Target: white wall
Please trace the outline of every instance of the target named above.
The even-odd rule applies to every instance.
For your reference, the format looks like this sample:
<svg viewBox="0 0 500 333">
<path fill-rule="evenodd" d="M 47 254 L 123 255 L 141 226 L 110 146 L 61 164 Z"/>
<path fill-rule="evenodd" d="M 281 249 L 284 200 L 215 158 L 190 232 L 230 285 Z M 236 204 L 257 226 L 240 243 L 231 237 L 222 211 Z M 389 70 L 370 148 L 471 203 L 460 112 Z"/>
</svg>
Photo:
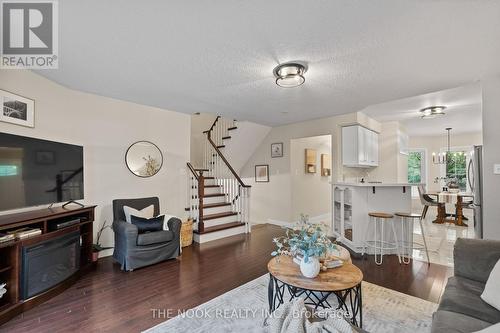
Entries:
<svg viewBox="0 0 500 333">
<path fill-rule="evenodd" d="M 351 125 L 359 123 L 380 133 L 380 124 L 360 112 L 319 119 L 272 128 L 262 143 L 242 169 L 241 175 L 246 184 L 251 185 L 250 216 L 252 223 L 265 223 L 270 220 L 290 222 L 292 209 L 291 190 L 290 155 L 290 140 L 300 138 L 322 135 L 332 135 L 332 145 L 331 149 L 332 163 L 332 180 L 362 176 L 366 173 L 364 169 L 341 167 L 341 126 Z M 254 169 L 256 164 L 268 164 L 270 168 L 270 183 L 254 183 Z M 283 142 L 284 158 L 271 158 L 270 145 L 277 142 Z"/>
<path fill-rule="evenodd" d="M 237 121 L 237 130 L 230 131 L 231 138 L 224 141 L 225 148 L 222 149 L 222 152 L 236 172 L 239 172 L 262 142 L 270 131 L 271 127 L 246 121 Z"/>
<path fill-rule="evenodd" d="M 311 218 L 330 214 L 331 210 L 331 184 L 330 186 L 331 176 L 321 176 L 321 154 L 331 154 L 331 147 L 332 135 L 325 135 L 323 136 L 318 136 L 291 140 L 290 148 L 291 164 L 291 180 L 292 210 L 291 221 L 298 221 L 300 214 L 305 214 L 310 216 Z M 314 149 L 316 152 L 316 173 L 305 173 L 305 149 Z M 329 223 L 329 219 L 325 222 Z"/>
<path fill-rule="evenodd" d="M 149 196 L 160 196 L 161 211 L 183 216 L 187 198 L 185 177 L 186 169 L 185 164 L 190 158 L 190 116 L 179 113 L 80 92 L 65 88 L 30 71 L 12 70 L 0 70 L 0 88 L 35 100 L 35 129 L 0 122 L 0 131 L 8 133 L 80 145 L 84 145 L 85 204 L 97 204 L 95 228 L 104 220 L 112 221 L 112 200 L 119 198 L 133 198 Z M 161 149 L 164 159 L 163 167 L 158 174 L 150 178 L 140 178 L 133 175 L 127 168 L 124 162 L 124 156 L 129 145 L 140 140 L 147 140 L 153 142 Z M 112 232 L 107 231 L 103 237 L 103 244 L 107 246 L 113 244 Z"/>
<path fill-rule="evenodd" d="M 381 124 L 382 127 L 379 136 L 379 167 L 371 169 L 368 175 L 369 180 L 388 182 L 407 182 L 407 155 L 401 154 L 400 153 L 399 137 L 400 133 L 406 133 L 406 129 L 397 121 L 390 122 L 386 122 Z"/>
<path fill-rule="evenodd" d="M 496 76 L 482 81 L 483 97 L 483 150 L 483 177 L 483 207 L 484 215 L 483 230 L 484 238 L 500 240 L 500 206 L 499 202 L 500 188 L 500 175 L 494 174 L 493 171 L 494 164 L 500 164 L 500 77 Z"/>
<path fill-rule="evenodd" d="M 443 135 L 435 136 L 411 136 L 409 142 L 409 149 L 426 149 L 426 162 L 427 178 L 422 181 L 427 183 L 427 190 L 432 191 L 437 191 L 441 189 L 442 184 L 434 182 L 435 178 L 441 176 L 440 171 L 441 166 L 432 163 L 432 152 L 439 152 L 447 147 L 447 135 L 445 132 Z M 483 140 L 481 132 L 475 133 L 464 133 L 454 134 L 452 130 L 451 139 L 451 147 L 460 147 L 477 145 L 481 145 Z"/>
<path fill-rule="evenodd" d="M 215 120 L 217 116 L 214 114 L 204 113 L 199 114 L 191 116 L 191 123 L 190 156 L 190 160 L 191 164 L 195 167 L 202 167 L 204 147 L 206 134 L 203 134 L 204 131 L 209 130 Z"/>
</svg>

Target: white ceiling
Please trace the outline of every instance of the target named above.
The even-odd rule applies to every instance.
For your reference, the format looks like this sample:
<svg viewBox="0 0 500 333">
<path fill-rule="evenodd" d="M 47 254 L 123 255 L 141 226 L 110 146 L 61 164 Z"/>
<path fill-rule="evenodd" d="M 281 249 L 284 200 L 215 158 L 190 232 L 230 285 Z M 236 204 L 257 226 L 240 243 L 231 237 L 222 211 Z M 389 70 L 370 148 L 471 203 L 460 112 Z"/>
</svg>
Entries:
<svg viewBox="0 0 500 333">
<path fill-rule="evenodd" d="M 370 106 L 361 111 L 380 122 L 394 121 L 398 121 L 406 127 L 410 136 L 420 136 L 443 135 L 446 133 L 445 128 L 452 127 L 455 134 L 461 133 L 482 132 L 482 100 L 481 85 L 478 83 L 465 86 L 422 95 L 379 104 Z M 445 115 L 430 119 L 422 119 L 419 110 L 426 107 L 435 105 L 446 106 Z"/>
<path fill-rule="evenodd" d="M 500 71 L 500 1 L 450 0 L 416 0 L 412 1 L 388 0 L 315 1 L 305 0 L 204 1 L 198 0 L 185 1 L 59 0 L 60 61 L 58 70 L 46 70 L 39 73 L 68 87 L 97 94 L 186 113 L 209 112 L 269 125 L 277 125 L 357 111 L 374 104 L 463 85 Z M 272 70 L 277 64 L 293 60 L 307 62 L 306 83 L 298 88 L 285 89 L 275 85 Z"/>
</svg>

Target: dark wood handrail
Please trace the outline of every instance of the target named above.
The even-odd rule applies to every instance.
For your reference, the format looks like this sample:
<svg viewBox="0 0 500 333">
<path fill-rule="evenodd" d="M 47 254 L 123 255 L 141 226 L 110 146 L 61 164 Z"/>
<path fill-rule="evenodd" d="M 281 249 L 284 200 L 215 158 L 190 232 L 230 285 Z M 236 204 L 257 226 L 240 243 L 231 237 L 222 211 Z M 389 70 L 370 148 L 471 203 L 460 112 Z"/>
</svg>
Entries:
<svg viewBox="0 0 500 333">
<path fill-rule="evenodd" d="M 194 176 L 195 176 L 196 180 L 200 179 L 199 178 L 199 177 L 194 168 L 189 161 L 188 163 L 187 161 L 187 165 L 188 167 L 191 171 Z"/>
<path fill-rule="evenodd" d="M 211 133 L 210 130 L 207 134 L 207 138 L 210 143 L 213 147 L 219 156 L 226 165 L 233 175 L 237 180 L 241 186 L 246 188 L 250 188 L 252 186 L 244 184 L 240 177 L 238 175 L 232 167 L 219 149 L 213 141 L 212 141 L 211 137 Z"/>
<path fill-rule="evenodd" d="M 218 116 L 217 116 L 212 125 L 209 129 L 203 132 L 204 133 L 208 133 L 212 131 L 216 124 L 219 119 L 220 118 L 222 117 Z"/>
</svg>

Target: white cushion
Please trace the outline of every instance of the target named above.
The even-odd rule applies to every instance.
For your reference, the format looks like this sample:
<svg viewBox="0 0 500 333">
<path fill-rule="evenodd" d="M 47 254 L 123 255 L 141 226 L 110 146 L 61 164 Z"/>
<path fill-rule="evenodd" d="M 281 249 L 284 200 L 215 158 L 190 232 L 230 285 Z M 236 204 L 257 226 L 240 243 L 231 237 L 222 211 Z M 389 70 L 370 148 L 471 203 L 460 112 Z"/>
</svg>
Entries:
<svg viewBox="0 0 500 333">
<path fill-rule="evenodd" d="M 495 308 L 500 311 L 500 259 L 495 265 L 492 271 L 491 271 L 484 290 L 481 297 L 484 301 Z"/>
<path fill-rule="evenodd" d="M 141 210 L 138 210 L 128 206 L 123 207 L 126 220 L 126 222 L 131 223 L 131 215 L 144 218 L 153 218 L 154 216 L 154 205 L 150 205 Z"/>
<path fill-rule="evenodd" d="M 500 323 L 496 323 L 498 324 L 493 325 L 479 331 L 474 332 L 476 333 L 496 333 L 500 332 Z"/>
</svg>

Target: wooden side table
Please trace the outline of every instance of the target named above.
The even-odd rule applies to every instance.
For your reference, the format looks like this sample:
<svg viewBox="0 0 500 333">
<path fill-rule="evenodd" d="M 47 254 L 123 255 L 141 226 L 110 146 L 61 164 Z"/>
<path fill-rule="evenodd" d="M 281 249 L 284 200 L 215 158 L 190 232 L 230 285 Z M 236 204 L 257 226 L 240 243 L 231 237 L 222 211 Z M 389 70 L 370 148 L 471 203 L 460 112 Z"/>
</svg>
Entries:
<svg viewBox="0 0 500 333">
<path fill-rule="evenodd" d="M 318 276 L 312 279 L 304 277 L 301 273 L 298 265 L 294 263 L 291 257 L 287 256 L 279 256 L 272 259 L 268 262 L 268 269 L 270 277 L 268 288 L 268 299 L 270 312 L 276 310 L 280 305 L 284 303 L 285 291 L 288 291 L 291 296 L 290 300 L 297 297 L 305 297 L 305 304 L 313 305 L 315 310 L 319 308 L 332 308 L 327 298 L 332 294 L 336 296 L 339 304 L 337 309 L 342 310 L 347 314 L 352 324 L 362 328 L 362 298 L 361 283 L 363 279 L 363 275 L 360 269 L 351 263 L 345 262 L 343 266 L 325 271 L 321 271 Z"/>
</svg>

